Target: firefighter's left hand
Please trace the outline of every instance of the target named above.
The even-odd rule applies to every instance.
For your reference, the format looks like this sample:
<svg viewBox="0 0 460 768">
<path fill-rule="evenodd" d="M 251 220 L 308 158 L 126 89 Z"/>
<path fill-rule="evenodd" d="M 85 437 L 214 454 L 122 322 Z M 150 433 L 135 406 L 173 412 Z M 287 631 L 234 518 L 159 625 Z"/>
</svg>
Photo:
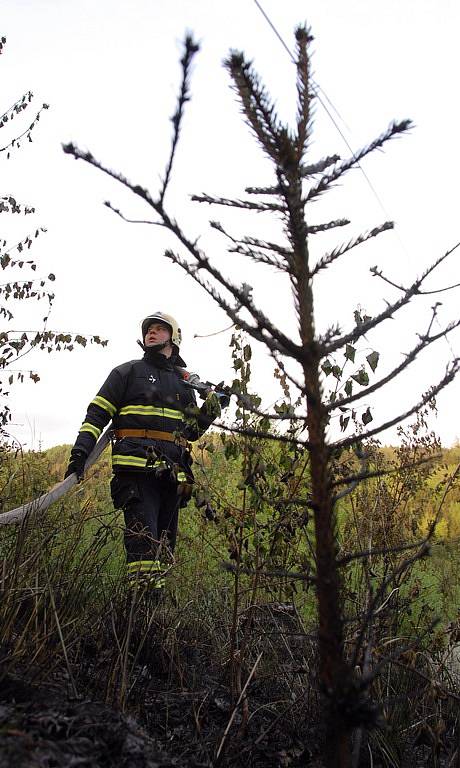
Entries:
<svg viewBox="0 0 460 768">
<path fill-rule="evenodd" d="M 227 408 L 230 403 L 230 395 L 229 388 L 225 386 L 223 381 L 216 386 L 216 390 L 215 394 L 217 395 L 221 409 Z"/>
<path fill-rule="evenodd" d="M 79 450 L 73 449 L 71 453 L 70 459 L 67 470 L 64 477 L 66 478 L 71 474 L 75 473 L 79 482 L 83 479 L 84 473 L 84 469 L 87 457 L 85 453 Z"/>
</svg>

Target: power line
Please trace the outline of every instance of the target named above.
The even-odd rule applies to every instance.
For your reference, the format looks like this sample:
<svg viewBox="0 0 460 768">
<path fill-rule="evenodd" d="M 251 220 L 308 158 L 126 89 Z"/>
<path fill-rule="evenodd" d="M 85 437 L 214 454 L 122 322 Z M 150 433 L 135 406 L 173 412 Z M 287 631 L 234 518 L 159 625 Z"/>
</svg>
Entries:
<svg viewBox="0 0 460 768">
<path fill-rule="evenodd" d="M 355 152 L 344 134 L 320 95 L 322 92 L 327 100 L 331 105 L 341 121 L 346 127 L 346 122 L 323 89 L 312 79 L 312 82 L 315 88 L 315 95 L 344 142 L 350 153 L 354 156 Z M 258 0 L 253 1 L 290 57 L 293 64 L 296 65 L 296 60 L 292 52 L 273 23 L 268 16 Z M 359 162 L 357 164 L 368 185 L 377 201 L 385 217 L 389 218 L 388 214 L 383 203 L 368 176 Z"/>
<path fill-rule="evenodd" d="M 341 137 L 349 151 L 353 156 L 355 152 L 320 95 L 322 93 L 338 117 L 350 133 L 351 131 L 344 119 L 324 90 L 312 79 L 315 95 Z M 274 33 L 289 56 L 293 64 L 297 64 L 296 60 L 291 50 L 274 24 L 258 0 L 253 0 L 256 6 Z M 386 219 L 390 218 L 383 203 L 371 181 L 359 162 L 357 164 L 361 172 L 379 205 Z M 409 252 L 398 231 L 393 230 L 394 235 L 398 240 L 400 246 L 408 261 L 410 260 Z M 453 361 L 456 357 L 449 338 L 445 336 L 445 340 L 450 350 Z M 436 321 L 440 328 L 439 322 L 436 317 Z"/>
</svg>

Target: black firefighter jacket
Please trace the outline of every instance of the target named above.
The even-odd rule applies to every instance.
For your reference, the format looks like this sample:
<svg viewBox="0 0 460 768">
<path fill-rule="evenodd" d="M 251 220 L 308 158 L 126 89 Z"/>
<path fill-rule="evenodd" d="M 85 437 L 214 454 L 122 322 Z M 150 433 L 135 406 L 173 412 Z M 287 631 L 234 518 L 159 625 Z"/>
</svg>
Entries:
<svg viewBox="0 0 460 768">
<path fill-rule="evenodd" d="M 74 447 L 89 455 L 105 426 L 111 420 L 115 430 L 126 429 L 148 429 L 179 435 L 189 441 L 197 440 L 210 425 L 216 416 L 206 415 L 206 401 L 201 409 L 197 408 L 194 391 L 186 385 L 178 367 L 183 361 L 178 357 L 167 358 L 160 354 L 147 350 L 142 359 L 130 361 L 114 368 L 89 406 Z M 115 441 L 112 448 L 112 464 L 114 472 L 130 470 L 145 471 L 152 462 L 152 456 L 164 456 L 190 473 L 190 454 L 176 443 L 140 437 L 124 437 Z"/>
</svg>

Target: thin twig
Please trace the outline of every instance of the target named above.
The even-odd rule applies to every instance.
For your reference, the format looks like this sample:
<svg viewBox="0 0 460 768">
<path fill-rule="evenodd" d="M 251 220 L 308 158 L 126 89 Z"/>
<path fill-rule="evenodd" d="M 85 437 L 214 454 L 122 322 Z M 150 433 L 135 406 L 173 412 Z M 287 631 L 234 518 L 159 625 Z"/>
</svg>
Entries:
<svg viewBox="0 0 460 768">
<path fill-rule="evenodd" d="M 218 749 L 216 755 L 216 765 L 218 761 L 225 743 L 232 724 L 236 714 L 239 706 L 245 695 L 247 689 L 250 683 L 260 661 L 262 657 L 263 653 L 262 651 L 257 658 L 253 666 L 245 684 L 242 690 L 234 707 L 224 733 Z"/>
</svg>

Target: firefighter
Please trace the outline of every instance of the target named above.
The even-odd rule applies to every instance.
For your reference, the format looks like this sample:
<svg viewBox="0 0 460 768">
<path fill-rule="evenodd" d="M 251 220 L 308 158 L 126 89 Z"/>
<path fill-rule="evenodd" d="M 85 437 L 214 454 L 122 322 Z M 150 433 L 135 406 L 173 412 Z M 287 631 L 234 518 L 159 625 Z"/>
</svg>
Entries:
<svg viewBox="0 0 460 768">
<path fill-rule="evenodd" d="M 180 356 L 181 332 L 175 318 L 159 311 L 145 317 L 141 324 L 143 358 L 125 363 L 114 368 L 90 405 L 73 448 L 66 474 L 76 473 L 79 480 L 83 477 L 85 462 L 105 426 L 112 420 L 114 439 L 112 446 L 112 468 L 111 493 L 115 509 L 123 509 L 125 521 L 124 539 L 127 562 L 128 584 L 162 590 L 164 578 L 175 547 L 180 507 L 185 506 L 190 496 L 193 480 L 190 442 L 198 439 L 228 404 L 228 396 L 209 391 L 201 408 L 197 407 L 194 391 L 184 383 L 187 377 L 184 362 Z"/>
</svg>

